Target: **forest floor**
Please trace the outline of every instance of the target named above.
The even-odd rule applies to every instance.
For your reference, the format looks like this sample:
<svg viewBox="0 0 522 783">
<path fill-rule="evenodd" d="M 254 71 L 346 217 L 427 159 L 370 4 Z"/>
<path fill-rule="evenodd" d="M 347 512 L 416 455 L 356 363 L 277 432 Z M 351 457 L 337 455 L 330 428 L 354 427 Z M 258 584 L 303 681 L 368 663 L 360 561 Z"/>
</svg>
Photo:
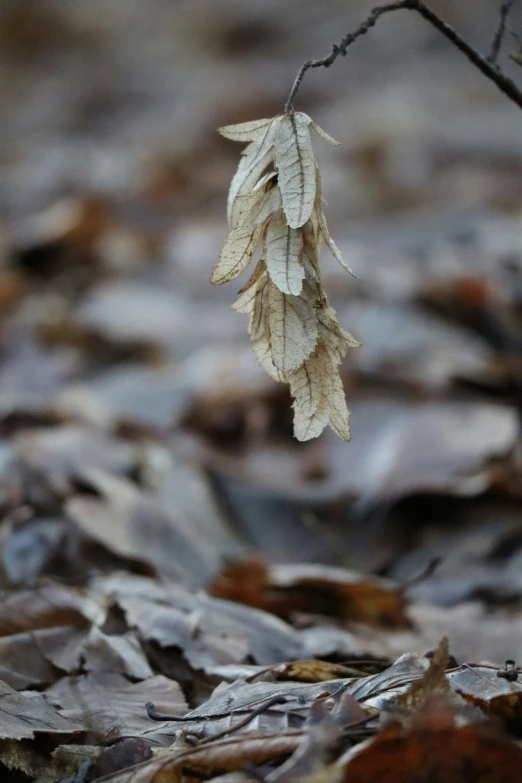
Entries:
<svg viewBox="0 0 522 783">
<path fill-rule="evenodd" d="M 522 778 L 522 684 L 518 668 L 522 637 L 522 114 L 424 23 L 405 13 L 386 20 L 330 70 L 308 74 L 296 104 L 342 143 L 335 150 L 316 140 L 330 229 L 357 279 L 324 257 L 325 285 L 341 323 L 363 343 L 342 365 L 354 439 L 348 445 L 329 433 L 305 445 L 293 440 L 289 391 L 263 374 L 251 353 L 244 316 L 230 311 L 237 287 L 210 287 L 209 275 L 226 235 L 225 197 L 241 148 L 215 133 L 218 126 L 279 114 L 301 62 L 326 53 L 372 7 L 369 2 L 305 4 L 298 0 L 135 1 L 97 3 L 11 0 L 0 9 L 0 443 L 0 773 L 3 781 L 157 783 L 219 779 L 220 783 L 361 782 L 499 783 Z M 434 1 L 433 5 L 480 48 L 487 51 L 497 3 Z M 522 71 L 503 56 L 503 63 L 522 84 Z"/>
</svg>

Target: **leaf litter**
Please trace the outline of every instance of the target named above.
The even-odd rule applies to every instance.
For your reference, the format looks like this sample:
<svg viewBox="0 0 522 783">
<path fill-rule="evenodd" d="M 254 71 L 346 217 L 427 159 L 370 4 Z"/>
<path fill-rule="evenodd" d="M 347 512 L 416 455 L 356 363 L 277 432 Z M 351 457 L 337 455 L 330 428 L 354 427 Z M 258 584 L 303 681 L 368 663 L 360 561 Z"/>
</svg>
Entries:
<svg viewBox="0 0 522 783">
<path fill-rule="evenodd" d="M 303 107 L 340 138 L 336 151 L 315 144 L 328 201 L 326 222 L 319 175 L 310 138 L 336 144 L 305 112 L 278 118 L 284 51 L 306 60 L 320 31 L 338 37 L 339 9 L 267 4 L 235 4 L 232 14 L 210 1 L 178 9 L 174 31 L 170 12 L 157 5 L 132 9 L 119 2 L 102 16 L 81 7 L 1 9 L 0 58 L 10 81 L 1 135 L 7 149 L 0 186 L 0 588 L 1 780 L 82 783 L 103 779 L 152 783 L 219 779 L 222 783 L 361 780 L 511 781 L 520 778 L 520 550 L 520 135 L 519 120 L 462 74 L 441 82 L 446 53 L 413 39 L 406 25 L 378 47 L 353 49 L 354 82 L 340 66 L 302 93 Z M 234 122 L 222 135 L 247 145 L 230 191 L 230 238 L 223 231 L 223 200 L 233 163 L 230 143 L 220 142 L 213 128 Z M 208 271 L 224 243 L 215 281 L 235 280 L 253 351 L 223 287 L 207 290 Z M 463 0 L 458 25 L 478 28 L 475 4 Z M 249 53 L 229 57 L 251 29 Z M 28 119 L 29 106 L 39 110 L 37 128 Z M 412 67 L 420 88 L 410 89 Z M 389 69 L 391 45 L 398 67 Z"/>
</svg>

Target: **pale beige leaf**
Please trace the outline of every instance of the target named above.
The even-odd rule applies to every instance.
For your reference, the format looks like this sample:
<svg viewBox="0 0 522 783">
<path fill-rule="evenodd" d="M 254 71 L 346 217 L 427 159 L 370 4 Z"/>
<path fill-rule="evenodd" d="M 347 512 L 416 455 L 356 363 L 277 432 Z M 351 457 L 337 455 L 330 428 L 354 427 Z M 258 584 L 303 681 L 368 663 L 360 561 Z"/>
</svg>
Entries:
<svg viewBox="0 0 522 783">
<path fill-rule="evenodd" d="M 330 144 L 334 146 L 338 146 L 341 144 L 327 133 L 316 123 L 312 120 L 310 120 L 310 127 L 317 135 Z"/>
<path fill-rule="evenodd" d="M 358 340 L 350 333 L 346 330 L 343 327 L 339 326 L 341 334 L 346 341 L 349 347 L 354 348 L 361 347 L 362 343 Z"/>
<path fill-rule="evenodd" d="M 317 238 L 312 219 L 309 219 L 301 229 L 303 238 L 303 248 L 302 261 L 305 272 L 306 280 L 313 284 L 317 294 L 321 300 L 326 301 L 326 294 L 323 287 L 320 274 L 319 257 L 317 242 Z"/>
<path fill-rule="evenodd" d="M 273 362 L 278 369 L 286 373 L 297 370 L 313 351 L 317 340 L 317 325 L 313 305 L 302 297 L 283 294 L 276 285 L 269 282 L 269 315 L 270 337 Z"/>
<path fill-rule="evenodd" d="M 264 284 L 267 278 L 264 268 L 257 278 L 245 291 L 233 305 L 231 305 L 230 309 L 242 313 L 251 314 L 254 306 L 254 301 L 257 295 L 258 291 Z M 255 268 L 258 269 L 259 265 Z"/>
<path fill-rule="evenodd" d="M 237 211 L 237 225 L 235 230 L 242 228 L 246 225 L 245 217 L 248 213 L 265 199 L 265 195 L 264 190 L 256 188 L 252 191 L 236 197 L 236 202 L 235 207 Z"/>
<path fill-rule="evenodd" d="M 252 228 L 263 223 L 274 213 L 281 209 L 282 200 L 279 188 L 275 187 L 265 192 L 261 192 L 259 197 L 254 200 L 246 211 L 242 213 L 239 221 L 238 228 Z M 255 190 L 253 195 L 258 193 Z"/>
<path fill-rule="evenodd" d="M 322 394 L 321 379 L 319 367 L 313 355 L 296 371 L 288 375 L 288 381 L 291 393 L 294 399 L 294 406 L 295 416 L 305 419 L 310 419 L 317 410 L 320 403 Z"/>
<path fill-rule="evenodd" d="M 254 305 L 251 314 L 248 328 L 248 332 L 252 340 L 259 339 L 269 332 L 268 323 L 269 304 L 268 301 L 268 279 L 266 275 L 261 285 L 257 287 L 257 291 L 254 301 Z"/>
<path fill-rule="evenodd" d="M 339 249 L 330 235 L 323 212 L 322 211 L 318 213 L 319 225 L 321 233 L 326 243 L 332 254 L 345 271 L 354 277 L 358 277 L 355 274 L 345 262 Z"/>
<path fill-rule="evenodd" d="M 302 414 L 300 410 L 295 407 L 294 414 L 294 434 L 297 440 L 303 442 L 318 437 L 329 423 L 330 412 L 326 395 L 323 393 L 316 411 L 309 417 Z"/>
<path fill-rule="evenodd" d="M 297 113 L 291 117 L 286 115 L 280 119 L 275 136 L 275 147 L 276 167 L 278 171 L 278 182 L 282 196 L 284 209 L 290 228 L 299 228 L 308 220 L 313 210 L 316 188 L 315 160 L 313 153 L 308 123 L 301 113 Z"/>
<path fill-rule="evenodd" d="M 339 363 L 345 356 L 349 347 L 359 347 L 361 344 L 350 334 L 341 328 L 337 321 L 336 312 L 330 305 L 317 310 L 318 328 L 318 333 L 321 344 L 327 348 Z"/>
<path fill-rule="evenodd" d="M 303 252 L 301 257 L 301 261 L 304 269 L 306 279 L 316 285 L 321 281 L 318 275 L 314 264 L 309 254 L 304 251 Z"/>
<path fill-rule="evenodd" d="M 303 240 L 300 230 L 290 228 L 287 224 L 285 214 L 281 211 L 278 215 L 273 217 L 268 224 L 265 240 L 265 261 L 268 272 L 272 281 L 283 293 L 297 295 L 301 292 L 303 280 L 305 275 L 301 260 Z"/>
<path fill-rule="evenodd" d="M 328 393 L 328 402 L 330 413 L 329 425 L 336 435 L 343 440 L 347 441 L 351 441 L 350 420 L 350 412 L 347 407 L 343 385 L 340 375 L 336 373 L 332 378 L 332 383 Z"/>
<path fill-rule="evenodd" d="M 254 140 L 272 121 L 272 119 L 262 119 L 226 126 L 218 128 L 218 132 L 224 137 L 232 140 L 241 142 Z"/>
<path fill-rule="evenodd" d="M 319 243 L 319 236 L 325 241 L 332 254 L 343 268 L 354 277 L 358 277 L 348 266 L 344 260 L 340 251 L 330 235 L 322 207 L 322 194 L 321 179 L 319 167 L 315 164 L 316 186 L 316 193 L 314 207 L 312 217 L 312 221 L 316 230 L 316 236 Z"/>
<path fill-rule="evenodd" d="M 256 359 L 263 370 L 274 380 L 280 382 L 286 382 L 286 375 L 276 368 L 273 362 L 271 349 L 269 340 L 265 335 L 255 341 L 253 348 L 253 352 Z"/>
<path fill-rule="evenodd" d="M 240 206 L 237 202 L 237 197 L 252 191 L 264 171 L 274 160 L 274 140 L 280 119 L 276 117 L 267 125 L 250 145 L 242 156 L 237 170 L 232 180 L 229 191 L 227 209 L 227 216 L 231 229 L 236 229 L 240 215 Z"/>
<path fill-rule="evenodd" d="M 211 283 L 218 285 L 228 282 L 238 277 L 246 268 L 250 262 L 253 254 L 258 243 L 261 232 L 261 226 L 255 228 L 252 233 L 247 233 L 240 231 L 232 231 L 228 236 L 221 252 L 219 260 L 213 269 L 211 277 Z"/>
<path fill-rule="evenodd" d="M 266 266 L 263 259 L 260 259 L 256 265 L 254 271 L 248 280 L 242 288 L 237 293 L 242 294 L 252 287 L 259 279 L 266 270 Z M 231 309 L 235 309 L 234 307 Z"/>
<path fill-rule="evenodd" d="M 323 390 L 327 400 L 329 411 L 329 424 L 333 431 L 342 439 L 348 441 L 351 439 L 349 419 L 350 414 L 347 407 L 345 397 L 342 381 L 338 371 L 337 363 L 322 346 L 318 346 L 317 354 L 321 367 L 321 379 Z"/>
<path fill-rule="evenodd" d="M 244 218 L 248 213 L 252 211 L 256 214 L 259 207 L 265 200 L 266 196 L 270 190 L 274 189 L 275 183 L 271 181 L 277 176 L 275 171 L 271 171 L 261 177 L 254 186 L 251 192 L 241 194 L 236 197 L 235 210 L 237 210 L 237 220 L 238 224 L 237 228 L 242 227 L 249 222 Z"/>
</svg>

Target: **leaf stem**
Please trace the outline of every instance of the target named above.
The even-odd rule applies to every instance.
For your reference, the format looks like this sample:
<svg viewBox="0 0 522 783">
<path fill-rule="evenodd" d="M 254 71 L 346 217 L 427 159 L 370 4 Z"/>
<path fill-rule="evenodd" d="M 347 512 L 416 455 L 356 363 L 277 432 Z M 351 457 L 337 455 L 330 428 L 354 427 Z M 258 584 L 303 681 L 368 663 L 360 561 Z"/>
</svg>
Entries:
<svg viewBox="0 0 522 783">
<path fill-rule="evenodd" d="M 497 61 L 499 56 L 506 30 L 507 19 L 516 1 L 517 0 L 504 0 L 501 5 L 499 12 L 499 18 L 497 27 L 492 42 L 490 52 L 488 56 L 488 62 L 494 65 Z"/>
</svg>

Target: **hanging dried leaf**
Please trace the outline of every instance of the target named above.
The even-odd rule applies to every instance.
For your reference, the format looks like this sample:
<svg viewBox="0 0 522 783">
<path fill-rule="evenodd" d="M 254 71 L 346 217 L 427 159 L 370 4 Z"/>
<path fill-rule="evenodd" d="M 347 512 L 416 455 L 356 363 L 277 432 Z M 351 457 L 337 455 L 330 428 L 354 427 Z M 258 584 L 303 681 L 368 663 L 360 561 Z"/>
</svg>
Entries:
<svg viewBox="0 0 522 783">
<path fill-rule="evenodd" d="M 271 124 L 272 119 L 261 119 L 243 123 L 225 126 L 218 129 L 218 132 L 223 136 L 228 139 L 241 142 L 254 140 L 259 134 Z"/>
<path fill-rule="evenodd" d="M 298 410 L 300 416 L 309 419 L 315 414 L 320 404 L 322 393 L 321 377 L 318 365 L 314 360 L 313 355 L 310 359 L 304 362 L 300 368 L 288 376 L 288 380 L 291 393 L 294 399 L 294 407 L 297 415 Z"/>
<path fill-rule="evenodd" d="M 318 327 L 319 339 L 335 360 L 339 363 L 344 358 L 349 347 L 360 347 L 361 344 L 349 333 L 341 328 L 336 319 L 336 311 L 329 305 L 318 311 Z"/>
<path fill-rule="evenodd" d="M 314 213 L 317 220 L 320 233 L 332 254 L 344 270 L 354 277 L 357 277 L 344 260 L 339 249 L 330 235 L 324 214 L 322 208 L 322 193 L 320 172 L 318 166 L 315 166 L 316 174 L 316 192 Z"/>
<path fill-rule="evenodd" d="M 334 432 L 342 439 L 348 441 L 351 439 L 349 423 L 349 412 L 347 408 L 342 382 L 337 368 L 337 364 L 328 351 L 323 345 L 319 344 L 316 350 L 317 359 L 320 370 L 323 393 L 327 400 L 329 412 L 329 423 Z"/>
<path fill-rule="evenodd" d="M 306 416 L 296 404 L 294 414 L 294 434 L 297 440 L 304 442 L 312 439 L 318 437 L 329 423 L 330 413 L 328 402 L 325 394 L 322 392 L 320 402 L 315 412 L 310 416 Z"/>
<path fill-rule="evenodd" d="M 280 382 L 286 382 L 286 377 L 284 373 L 277 369 L 272 358 L 272 352 L 269 339 L 265 336 L 264 336 L 254 342 L 253 352 L 256 359 L 263 370 L 274 380 Z"/>
<path fill-rule="evenodd" d="M 329 425 L 336 435 L 343 440 L 347 441 L 351 441 L 351 434 L 349 421 L 350 413 L 347 407 L 341 378 L 337 372 L 332 372 L 330 379 L 330 387 L 326 390 L 330 412 Z"/>
<path fill-rule="evenodd" d="M 211 280 L 213 284 L 219 285 L 237 278 L 246 268 L 250 262 L 259 240 L 261 232 L 261 227 L 257 225 L 251 233 L 245 230 L 239 229 L 230 233 L 221 252 L 219 260 L 212 271 Z"/>
<path fill-rule="evenodd" d="M 340 264 L 350 272 L 329 233 L 322 209 L 321 178 L 312 150 L 309 128 L 331 144 L 338 144 L 304 113 L 298 113 L 222 129 L 229 138 L 251 142 L 244 151 L 229 193 L 229 221 L 232 228 L 211 278 L 215 284 L 236 278 L 248 265 L 260 236 L 263 235 L 264 256 L 244 287 L 232 309 L 249 315 L 248 331 L 254 343 L 254 354 L 261 367 L 275 380 L 289 383 L 294 400 L 294 434 L 297 439 L 304 441 L 318 436 L 328 424 L 341 439 L 350 440 L 349 415 L 338 367 L 350 347 L 358 347 L 360 343 L 340 326 L 322 285 L 319 262 L 319 243 L 325 241 Z M 265 169 L 272 161 L 277 169 L 262 176 Z"/>
<path fill-rule="evenodd" d="M 242 294 L 250 289 L 260 278 L 266 270 L 266 266 L 264 260 L 260 259 L 257 264 L 252 274 L 244 286 L 240 289 L 238 293 Z M 233 305 L 231 309 L 235 309 Z"/>
<path fill-rule="evenodd" d="M 268 333 L 268 313 L 269 309 L 268 294 L 268 278 L 266 275 L 258 288 L 254 302 L 254 306 L 252 310 L 248 330 L 252 340 L 256 340 Z"/>
<path fill-rule="evenodd" d="M 245 229 L 254 227 L 263 223 L 274 213 L 281 209 L 282 200 L 280 191 L 278 187 L 273 187 L 267 190 L 253 193 L 256 197 L 245 211 L 241 213 L 238 228 Z"/>
<path fill-rule="evenodd" d="M 267 276 L 263 267 L 263 269 L 257 279 L 245 288 L 246 289 L 235 303 L 231 305 L 231 309 L 237 312 L 248 314 L 251 314 L 253 310 L 256 296 L 261 288 L 267 280 Z"/>
<path fill-rule="evenodd" d="M 265 240 L 265 263 L 272 282 L 285 294 L 297 295 L 301 294 L 304 269 L 301 262 L 303 240 L 301 232 L 288 226 L 283 212 L 282 211 L 269 222 Z"/>
<path fill-rule="evenodd" d="M 253 190 L 259 178 L 274 159 L 274 139 L 280 118 L 275 117 L 260 133 L 244 152 L 236 173 L 233 177 L 229 191 L 227 213 L 229 224 L 232 230 L 237 227 L 240 214 L 240 206 L 237 202 L 237 197 Z"/>
<path fill-rule="evenodd" d="M 308 220 L 313 210 L 316 188 L 315 162 L 312 147 L 309 129 L 309 118 L 300 113 L 290 116 L 285 116 L 280 119 L 275 137 L 275 161 L 278 172 L 278 180 L 282 196 L 284 209 L 290 228 L 299 228 Z"/>
<path fill-rule="evenodd" d="M 327 133 L 316 123 L 310 119 L 310 128 L 320 137 L 324 140 L 333 146 L 340 146 L 340 143 Z"/>
<path fill-rule="evenodd" d="M 317 323 L 312 305 L 302 297 L 284 295 L 274 284 L 269 283 L 269 314 L 270 336 L 272 351 L 272 358 L 276 367 L 284 372 L 290 372 L 299 368 L 313 351 L 317 340 Z"/>
</svg>

